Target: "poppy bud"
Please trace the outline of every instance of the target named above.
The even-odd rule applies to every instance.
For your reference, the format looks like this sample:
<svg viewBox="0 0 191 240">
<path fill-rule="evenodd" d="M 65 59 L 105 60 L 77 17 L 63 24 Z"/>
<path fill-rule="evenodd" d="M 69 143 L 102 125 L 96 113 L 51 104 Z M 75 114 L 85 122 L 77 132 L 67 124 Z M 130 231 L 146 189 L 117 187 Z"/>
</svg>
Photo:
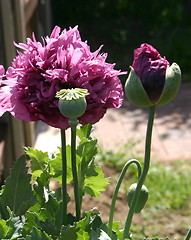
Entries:
<svg viewBox="0 0 191 240">
<path fill-rule="evenodd" d="M 164 58 L 161 57 L 157 50 L 150 45 L 146 44 L 142 44 L 140 48 L 136 49 L 134 53 L 134 61 L 129 75 L 125 85 L 125 91 L 128 98 L 130 102 L 139 107 L 148 107 L 154 105 L 162 105 L 166 104 L 174 99 L 179 89 L 181 80 L 181 72 L 179 67 L 175 62 L 170 66 L 169 62 Z"/>
<path fill-rule="evenodd" d="M 86 101 L 85 96 L 89 94 L 87 90 L 88 89 L 82 89 L 77 88 L 73 89 L 63 89 L 58 92 L 57 91 L 56 97 L 59 98 L 59 102 L 58 105 L 59 109 L 63 116 L 64 116 L 71 119 L 76 119 L 84 114 L 86 110 L 87 105 Z"/>
<path fill-rule="evenodd" d="M 135 209 L 134 213 L 140 213 L 141 211 L 144 207 L 148 199 L 148 190 L 146 186 L 144 185 L 143 185 L 139 194 L 139 195 Z M 135 184 L 132 184 L 129 188 L 127 196 L 127 201 L 130 208 L 131 206 L 131 204 L 137 187 L 137 183 L 133 183 Z"/>
</svg>

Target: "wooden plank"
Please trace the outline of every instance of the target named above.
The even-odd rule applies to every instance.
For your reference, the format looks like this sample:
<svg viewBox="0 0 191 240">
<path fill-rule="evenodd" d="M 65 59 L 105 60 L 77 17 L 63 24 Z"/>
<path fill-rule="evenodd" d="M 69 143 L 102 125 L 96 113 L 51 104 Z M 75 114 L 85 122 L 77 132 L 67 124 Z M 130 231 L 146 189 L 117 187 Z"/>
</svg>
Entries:
<svg viewBox="0 0 191 240">
<path fill-rule="evenodd" d="M 0 135 L 0 185 L 3 181 L 3 175 L 4 161 L 3 163 L 4 156 L 5 140 L 5 138 L 7 130 L 7 123 L 3 122 L 0 122 L 0 130 L 1 128 Z"/>
<path fill-rule="evenodd" d="M 25 0 L 25 11 L 24 9 L 25 15 L 25 21 L 27 25 L 28 23 L 29 22 L 31 18 L 34 13 L 34 12 L 37 7 L 39 1 L 37 0 Z"/>
<path fill-rule="evenodd" d="M 5 65 L 8 66 L 11 64 L 12 60 L 15 55 L 15 48 L 13 44 L 14 34 L 14 21 L 12 12 L 11 1 L 9 0 L 5 0 L 7 1 L 0 1 L 1 7 L 1 14 L 3 33 L 4 44 L 5 58 Z"/>
</svg>

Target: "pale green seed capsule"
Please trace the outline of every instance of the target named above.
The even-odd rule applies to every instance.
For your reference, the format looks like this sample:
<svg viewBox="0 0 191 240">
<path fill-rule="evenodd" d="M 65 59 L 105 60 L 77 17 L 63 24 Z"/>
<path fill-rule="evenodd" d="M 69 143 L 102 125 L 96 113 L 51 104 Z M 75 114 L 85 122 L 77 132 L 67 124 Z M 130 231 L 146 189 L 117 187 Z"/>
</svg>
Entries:
<svg viewBox="0 0 191 240">
<path fill-rule="evenodd" d="M 59 99 L 58 107 L 63 116 L 64 116 L 71 119 L 76 119 L 78 118 L 84 114 L 86 110 L 87 104 L 85 97 L 85 96 L 89 94 L 87 90 L 86 89 L 82 89 L 76 88 L 74 89 L 63 89 L 56 94 L 56 98 L 57 96 Z"/>
</svg>

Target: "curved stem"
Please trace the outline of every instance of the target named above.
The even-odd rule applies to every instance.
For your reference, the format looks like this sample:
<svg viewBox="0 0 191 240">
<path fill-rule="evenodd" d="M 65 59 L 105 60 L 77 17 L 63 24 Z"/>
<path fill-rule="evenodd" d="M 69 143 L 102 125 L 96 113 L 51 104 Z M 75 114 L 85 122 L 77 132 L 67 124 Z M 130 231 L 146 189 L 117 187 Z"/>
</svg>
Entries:
<svg viewBox="0 0 191 240">
<path fill-rule="evenodd" d="M 128 161 L 124 166 L 120 175 L 117 183 L 115 189 L 112 199 L 110 210 L 109 220 L 108 229 L 108 234 L 111 238 L 112 232 L 113 219 L 114 215 L 115 205 L 117 198 L 118 192 L 127 170 L 132 163 L 133 165 L 133 163 L 137 165 L 138 173 L 138 179 L 141 175 L 141 166 L 138 160 L 134 159 L 132 159 Z"/>
<path fill-rule="evenodd" d="M 65 130 L 62 130 L 61 128 L 61 137 L 62 153 L 62 216 L 62 224 L 66 225 L 67 221 L 67 167 L 66 150 L 66 137 Z"/>
<path fill-rule="evenodd" d="M 149 114 L 147 128 L 146 136 L 145 149 L 144 164 L 142 173 L 138 181 L 136 190 L 133 198 L 132 201 L 126 221 L 125 226 L 125 227 L 122 240 L 123 240 L 128 237 L 133 216 L 138 199 L 141 189 L 147 175 L 149 169 L 150 163 L 151 144 L 152 133 L 154 118 L 155 110 L 155 106 L 151 106 L 149 109 Z"/>
<path fill-rule="evenodd" d="M 76 220 L 78 221 L 80 220 L 81 212 L 80 200 L 79 189 L 78 177 L 77 173 L 76 158 L 76 128 L 79 122 L 77 119 L 71 119 L 69 120 L 69 124 L 71 127 L 71 154 L 72 172 L 73 176 L 74 190 L 75 203 L 76 211 Z"/>
<path fill-rule="evenodd" d="M 185 238 L 185 240 L 189 240 L 191 237 L 191 230 L 190 228 Z"/>
</svg>

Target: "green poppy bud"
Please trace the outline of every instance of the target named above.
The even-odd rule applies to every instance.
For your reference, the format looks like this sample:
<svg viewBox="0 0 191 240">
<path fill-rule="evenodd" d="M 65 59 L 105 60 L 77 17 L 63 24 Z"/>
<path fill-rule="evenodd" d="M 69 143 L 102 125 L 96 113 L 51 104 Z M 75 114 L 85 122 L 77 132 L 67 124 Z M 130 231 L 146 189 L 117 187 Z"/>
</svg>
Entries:
<svg viewBox="0 0 191 240">
<path fill-rule="evenodd" d="M 144 207 L 148 199 L 148 190 L 146 186 L 144 185 L 143 185 L 140 192 L 137 203 L 135 209 L 135 213 L 140 213 L 141 211 Z M 127 196 L 127 201 L 130 208 L 137 186 L 137 183 L 133 183 L 135 184 L 132 184 L 129 188 Z"/>
<path fill-rule="evenodd" d="M 71 119 L 76 119 L 84 114 L 86 110 L 87 105 L 86 101 L 85 96 L 89 94 L 87 90 L 88 89 L 82 89 L 77 88 L 73 89 L 63 89 L 58 92 L 57 91 L 56 97 L 59 98 L 59 102 L 58 105 L 59 109 L 63 116 L 64 116 Z"/>
</svg>

